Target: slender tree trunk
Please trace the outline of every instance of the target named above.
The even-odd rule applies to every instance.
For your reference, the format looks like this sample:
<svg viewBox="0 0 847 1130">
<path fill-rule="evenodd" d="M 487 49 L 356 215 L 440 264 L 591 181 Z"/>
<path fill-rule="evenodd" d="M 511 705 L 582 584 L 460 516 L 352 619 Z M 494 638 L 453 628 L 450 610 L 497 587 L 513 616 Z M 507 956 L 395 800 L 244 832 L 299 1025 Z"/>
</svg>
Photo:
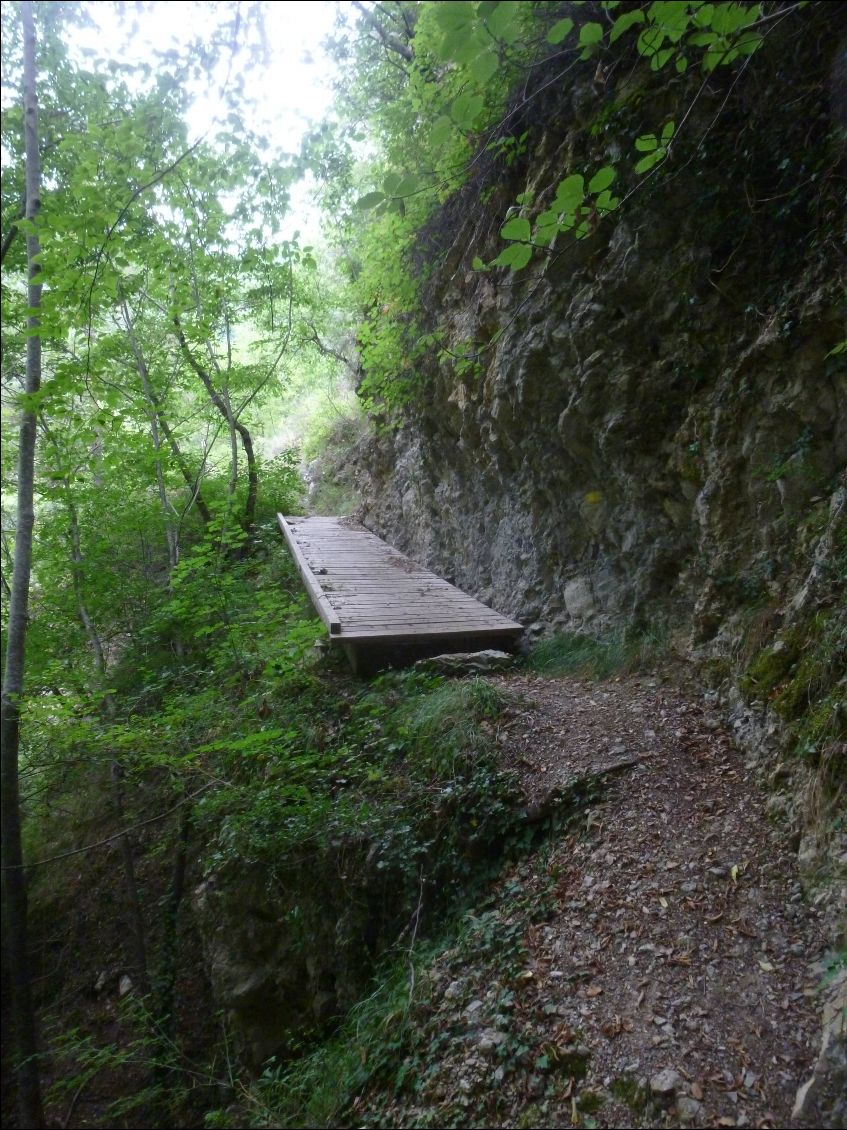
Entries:
<svg viewBox="0 0 847 1130">
<path fill-rule="evenodd" d="M 19 786 L 20 708 L 24 685 L 25 657 L 34 521 L 34 483 L 36 436 L 36 415 L 32 403 L 27 403 L 22 411 L 18 463 L 17 510 L 13 574 L 10 599 L 5 671 L 2 689 L 2 757 L 0 773 L 2 780 L 2 808 L 3 908 L 10 981 L 12 1018 L 16 1038 L 18 1098 L 21 1128 L 44 1126 L 35 1016 L 30 982 L 26 880 L 23 864 Z M 21 0 L 24 47 L 24 99 L 26 171 L 26 220 L 35 223 L 39 209 L 40 181 L 35 31 L 32 0 Z M 31 231 L 26 236 L 29 308 L 25 390 L 30 397 L 40 389 L 41 369 L 40 310 L 41 286 L 36 280 L 40 247 L 38 235 Z"/>
<path fill-rule="evenodd" d="M 142 997 L 149 997 L 151 988 L 148 967 L 144 917 L 138 887 L 131 841 L 128 833 L 124 833 L 119 840 L 124 878 L 131 922 L 130 942 L 139 990 Z M 118 825 L 125 825 L 125 811 L 123 777 L 123 770 L 118 761 L 113 760 L 110 766 L 113 798 Z"/>
<path fill-rule="evenodd" d="M 164 918 L 161 951 L 157 981 L 157 1003 L 156 1014 L 166 1037 L 169 1041 L 173 1037 L 176 978 L 178 957 L 178 935 L 179 913 L 185 890 L 189 837 L 191 822 L 191 809 L 185 804 L 181 810 L 170 889 L 163 907 Z"/>
<path fill-rule="evenodd" d="M 65 481 L 66 496 L 65 503 L 67 508 L 69 521 L 69 533 L 71 545 L 71 561 L 73 585 L 79 617 L 93 652 L 97 669 L 101 680 L 105 686 L 106 662 L 103 647 L 84 599 L 82 579 L 83 569 L 83 561 L 77 514 L 76 508 L 70 496 L 70 483 Z"/>
<path fill-rule="evenodd" d="M 122 306 L 125 322 L 136 362 L 137 369 L 148 406 L 148 416 L 151 439 L 155 454 L 155 474 L 160 504 L 162 510 L 168 554 L 169 572 L 171 575 L 179 562 L 178 516 L 168 495 L 164 478 L 161 451 L 160 425 L 158 400 L 153 391 L 147 367 L 136 337 L 126 302 L 122 298 Z"/>
<path fill-rule="evenodd" d="M 248 491 L 245 509 L 245 528 L 249 531 L 254 525 L 258 493 L 258 472 L 251 435 L 246 426 L 237 419 L 228 404 L 217 391 L 208 372 L 197 360 L 192 353 L 178 318 L 173 318 L 178 342 L 187 361 L 202 383 L 215 407 L 230 427 L 238 432 L 245 454 L 248 472 Z"/>
<path fill-rule="evenodd" d="M 199 483 L 193 475 L 173 433 L 163 413 L 161 403 L 153 388 L 146 362 L 137 339 L 133 322 L 130 317 L 128 307 L 123 303 L 124 318 L 130 343 L 144 394 L 152 410 L 152 418 L 164 436 L 173 455 L 176 463 L 191 493 L 191 497 L 204 522 L 208 524 L 211 520 L 211 513 L 201 493 Z"/>
</svg>

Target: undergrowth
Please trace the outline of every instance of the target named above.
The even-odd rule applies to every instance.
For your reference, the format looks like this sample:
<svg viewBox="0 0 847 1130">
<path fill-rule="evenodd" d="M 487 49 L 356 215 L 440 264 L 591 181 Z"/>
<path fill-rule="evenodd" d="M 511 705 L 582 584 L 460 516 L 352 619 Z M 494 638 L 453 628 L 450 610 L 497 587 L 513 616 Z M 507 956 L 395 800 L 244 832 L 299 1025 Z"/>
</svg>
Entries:
<svg viewBox="0 0 847 1130">
<path fill-rule="evenodd" d="M 280 1051 L 289 1064 L 310 1053 L 343 1018 L 354 987 L 364 999 L 349 1020 L 364 1032 L 377 1012 L 389 1029 L 402 1012 L 402 980 L 370 980 L 396 944 L 419 947 L 489 881 L 510 851 L 524 850 L 516 781 L 499 767 L 493 741 L 494 723 L 503 705 L 499 692 L 482 680 L 451 681 L 410 671 L 389 672 L 367 683 L 354 679 L 340 660 L 313 647 L 323 630 L 309 611 L 278 533 L 268 523 L 244 554 L 210 538 L 187 551 L 172 594 L 148 626 L 115 657 L 108 700 L 90 690 L 47 696 L 31 705 L 29 756 L 33 787 L 27 829 L 29 858 L 56 861 L 33 872 L 31 900 L 44 1002 L 69 1000 L 60 1011 L 49 1004 L 42 1017 L 50 1039 L 51 1108 L 59 1121 L 87 1106 L 94 1091 L 106 1095 L 90 1125 L 137 1105 L 148 1122 L 166 1109 L 169 1124 L 195 1124 L 202 1089 L 237 1092 L 243 1037 L 233 1016 L 223 1016 L 227 1051 L 222 1053 L 209 1004 L 192 1017 L 191 994 L 207 994 L 197 956 L 202 929 L 189 893 L 205 880 L 229 891 L 235 932 L 244 928 L 237 902 L 258 881 L 274 919 L 269 935 L 288 938 L 286 954 L 306 987 L 315 958 L 332 968 L 332 946 L 357 970 L 329 1015 L 296 1025 Z M 141 917 L 134 919 L 119 831 L 141 829 L 127 841 Z M 102 917 L 89 888 L 114 907 L 93 945 L 92 924 Z M 138 1010 L 116 1010 L 125 976 Z M 115 808 L 110 765 L 123 785 L 122 809 Z M 173 1014 L 157 987 L 174 983 Z M 333 1085 L 327 1076 L 313 1098 L 319 1106 Z M 230 1064 L 220 1081 L 214 1059 Z M 179 940 L 167 924 L 179 921 Z"/>
<path fill-rule="evenodd" d="M 247 1100 L 207 1115 L 208 1126 L 295 1127 L 392 1126 L 392 1102 L 401 1095 L 421 1101 L 419 1126 L 442 1126 L 451 1113 L 440 1108 L 428 1110 L 427 1092 L 438 1071 L 440 1054 L 448 1052 L 457 1035 L 444 1026 L 438 1014 L 445 985 L 453 979 L 471 992 L 470 978 L 481 979 L 495 993 L 498 1022 L 505 1034 L 500 1055 L 504 1072 L 518 1071 L 530 1048 L 513 1010 L 525 973 L 527 930 L 549 918 L 554 908 L 555 872 L 527 862 L 512 865 L 493 888 L 470 908 L 449 920 L 440 934 L 418 946 L 395 950 L 378 971 L 375 990 L 352 1009 L 336 1034 L 290 1064 L 270 1063 L 247 1094 Z M 465 1112 L 453 1111 L 459 1121 Z"/>
<path fill-rule="evenodd" d="M 532 649 L 526 661 L 530 669 L 546 675 L 575 674 L 597 679 L 604 679 L 616 674 L 628 673 L 654 664 L 667 654 L 667 635 L 662 630 L 641 631 L 629 628 L 598 638 L 574 632 L 562 632 L 541 641 Z"/>
</svg>

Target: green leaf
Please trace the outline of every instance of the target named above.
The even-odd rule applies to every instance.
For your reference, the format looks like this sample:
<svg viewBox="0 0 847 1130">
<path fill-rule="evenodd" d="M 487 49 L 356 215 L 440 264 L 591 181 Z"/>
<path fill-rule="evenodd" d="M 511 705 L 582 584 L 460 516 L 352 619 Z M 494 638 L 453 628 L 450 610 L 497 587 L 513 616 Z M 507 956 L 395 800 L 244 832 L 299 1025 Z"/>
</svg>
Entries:
<svg viewBox="0 0 847 1130">
<path fill-rule="evenodd" d="M 614 167 L 610 166 L 605 166 L 596 173 L 589 182 L 588 187 L 588 191 L 595 194 L 601 192 L 612 184 L 616 176 L 616 171 Z"/>
<path fill-rule="evenodd" d="M 494 9 L 488 20 L 488 26 L 493 35 L 507 44 L 514 44 L 520 33 L 520 23 L 519 14 L 523 5 L 516 0 L 501 0 Z"/>
<path fill-rule="evenodd" d="M 742 38 L 736 43 L 735 48 L 738 54 L 747 56 L 751 55 L 757 51 L 763 42 L 763 38 L 760 34 L 753 32 L 745 32 Z"/>
<path fill-rule="evenodd" d="M 676 43 L 688 29 L 691 22 L 691 8 L 687 0 L 659 0 L 651 6 L 648 13 L 651 20 L 662 29 L 663 33 L 672 43 Z"/>
<path fill-rule="evenodd" d="M 612 195 L 611 191 L 607 189 L 602 192 L 597 196 L 596 205 L 598 212 L 605 214 L 615 209 L 620 204 L 620 199 Z"/>
<path fill-rule="evenodd" d="M 498 57 L 494 51 L 488 49 L 473 59 L 469 65 L 470 74 L 480 86 L 485 86 L 499 69 L 500 65 Z"/>
<path fill-rule="evenodd" d="M 421 178 L 414 175 L 408 175 L 400 181 L 393 194 L 398 197 L 404 198 L 415 194 L 421 190 L 422 184 Z"/>
<path fill-rule="evenodd" d="M 528 244 L 522 244 L 514 243 L 503 250 L 494 261 L 492 265 L 499 266 L 509 267 L 514 270 L 522 269 L 530 260 L 532 253 L 532 247 Z"/>
<path fill-rule="evenodd" d="M 543 224 L 539 223 L 535 232 L 534 241 L 536 245 L 544 247 L 549 245 L 558 233 L 559 229 L 557 217 L 552 223 L 550 222 Z"/>
<path fill-rule="evenodd" d="M 573 211 L 582 201 L 584 197 L 584 177 L 580 174 L 572 174 L 562 181 L 557 188 L 554 206 L 560 211 Z"/>
<path fill-rule="evenodd" d="M 474 18 L 475 14 L 471 5 L 464 0 L 443 0 L 435 6 L 435 18 L 440 28 L 447 33 L 455 32 L 469 25 Z"/>
<path fill-rule="evenodd" d="M 554 23 L 547 35 L 547 41 L 553 45 L 557 45 L 565 39 L 574 27 L 574 21 L 569 18 L 564 18 Z"/>
<path fill-rule="evenodd" d="M 512 271 L 517 271 L 522 269 L 530 262 L 532 255 L 532 247 L 528 244 L 513 244 L 511 250 L 515 251 L 510 264 Z"/>
<path fill-rule="evenodd" d="M 673 47 L 668 47 L 660 50 L 653 55 L 651 61 L 651 70 L 657 71 L 663 67 L 669 60 L 673 56 L 675 52 Z"/>
<path fill-rule="evenodd" d="M 693 12 L 693 23 L 699 27 L 710 27 L 714 14 L 714 4 L 706 3 Z"/>
<path fill-rule="evenodd" d="M 635 147 L 638 152 L 651 152 L 657 149 L 659 143 L 656 134 L 642 135 L 635 140 Z"/>
<path fill-rule="evenodd" d="M 486 265 L 480 257 L 477 256 L 473 258 L 472 265 L 473 270 L 478 271 L 482 271 L 486 269 Z"/>
<path fill-rule="evenodd" d="M 645 22 L 645 15 L 643 9 L 639 8 L 632 11 L 627 12 L 618 17 L 613 24 L 609 37 L 610 43 L 616 42 L 618 38 L 633 26 L 637 24 L 641 24 Z"/>
<path fill-rule="evenodd" d="M 402 178 L 401 174 L 394 173 L 390 173 L 383 179 L 383 191 L 386 196 L 391 196 L 395 195 L 398 187 L 401 182 Z"/>
<path fill-rule="evenodd" d="M 456 99 L 453 105 L 453 118 L 460 127 L 466 129 L 471 129 L 477 120 L 483 108 L 484 100 L 481 95 L 465 92 Z"/>
<path fill-rule="evenodd" d="M 730 36 L 755 22 L 761 12 L 758 4 L 747 5 L 735 3 L 722 3 L 715 6 L 711 22 L 712 28 L 721 35 Z"/>
<path fill-rule="evenodd" d="M 528 241 L 531 237 L 531 229 L 529 221 L 525 218 L 521 217 L 514 217 L 505 223 L 501 229 L 500 234 L 502 238 L 512 240 Z"/>
<path fill-rule="evenodd" d="M 658 149 L 654 152 L 649 154 L 636 163 L 635 168 L 635 172 L 639 173 L 648 171 L 665 156 L 665 149 Z"/>
<path fill-rule="evenodd" d="M 461 38 L 457 38 L 452 47 L 450 57 L 453 61 L 465 65 L 470 64 L 475 57 L 490 49 L 491 45 L 488 36 L 484 34 L 480 27 L 474 26 Z"/>
<path fill-rule="evenodd" d="M 661 137 L 662 142 L 666 144 L 674 136 L 675 130 L 675 122 L 672 120 L 665 124 L 662 130 Z"/>
<path fill-rule="evenodd" d="M 679 73 L 685 72 L 688 66 L 688 62 L 686 57 L 682 55 L 678 55 L 676 60 L 675 67 L 676 71 Z"/>
<path fill-rule="evenodd" d="M 456 133 L 455 122 L 447 115 L 441 115 L 434 121 L 430 134 L 430 141 L 433 147 L 437 149 L 444 145 L 447 141 L 452 139 Z"/>
<path fill-rule="evenodd" d="M 597 44 L 602 41 L 604 32 L 601 24 L 596 22 L 588 22 L 580 27 L 579 41 L 582 46 L 587 47 Z"/>
<path fill-rule="evenodd" d="M 374 191 L 364 195 L 355 202 L 354 206 L 357 210 L 364 211 L 372 209 L 385 200 L 384 192 Z"/>
<path fill-rule="evenodd" d="M 640 54 L 650 57 L 658 51 L 664 41 L 665 35 L 661 28 L 654 26 L 649 26 L 640 33 L 637 42 L 637 48 Z"/>
</svg>

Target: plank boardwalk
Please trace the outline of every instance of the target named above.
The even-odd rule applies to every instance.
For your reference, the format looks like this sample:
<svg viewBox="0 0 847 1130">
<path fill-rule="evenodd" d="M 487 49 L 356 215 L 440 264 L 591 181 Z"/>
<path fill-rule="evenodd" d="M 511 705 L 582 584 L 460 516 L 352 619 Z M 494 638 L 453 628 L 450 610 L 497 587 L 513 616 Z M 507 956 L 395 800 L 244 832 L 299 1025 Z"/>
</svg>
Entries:
<svg viewBox="0 0 847 1130">
<path fill-rule="evenodd" d="M 331 642 L 342 645 L 355 672 L 373 669 L 384 662 L 438 652 L 511 645 L 522 632 L 522 625 L 501 615 L 398 552 L 388 544 L 350 519 L 333 517 L 285 517 L 279 513 L 278 522 L 314 606 L 329 632 Z"/>
</svg>

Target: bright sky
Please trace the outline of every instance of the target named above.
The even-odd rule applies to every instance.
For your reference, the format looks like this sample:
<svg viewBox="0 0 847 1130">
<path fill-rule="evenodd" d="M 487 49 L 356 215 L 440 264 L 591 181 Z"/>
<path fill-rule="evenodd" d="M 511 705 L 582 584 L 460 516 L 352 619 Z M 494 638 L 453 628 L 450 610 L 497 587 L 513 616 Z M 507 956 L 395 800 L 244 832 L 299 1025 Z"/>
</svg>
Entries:
<svg viewBox="0 0 847 1130">
<path fill-rule="evenodd" d="M 332 29 L 337 5 L 329 0 L 277 0 L 263 4 L 267 57 L 251 71 L 249 93 L 256 106 L 255 129 L 267 136 L 273 147 L 284 152 L 298 152 L 303 134 L 322 117 L 330 105 L 332 64 L 323 51 L 322 42 Z M 97 27 L 71 31 L 71 47 L 91 48 L 126 62 L 150 62 L 152 52 L 184 45 L 219 19 L 222 6 L 184 0 L 150 3 L 106 3 L 101 1 L 84 5 Z M 226 80 L 227 62 L 211 76 L 206 90 L 199 90 L 188 120 L 192 140 L 207 131 L 221 108 L 220 93 Z M 311 203 L 312 187 L 306 183 L 295 189 L 287 235 L 297 227 L 306 238 L 315 238 L 319 228 L 317 212 Z M 247 17 L 238 37 L 243 45 L 260 46 L 256 30 Z M 249 5 L 243 6 L 249 18 Z"/>
</svg>

